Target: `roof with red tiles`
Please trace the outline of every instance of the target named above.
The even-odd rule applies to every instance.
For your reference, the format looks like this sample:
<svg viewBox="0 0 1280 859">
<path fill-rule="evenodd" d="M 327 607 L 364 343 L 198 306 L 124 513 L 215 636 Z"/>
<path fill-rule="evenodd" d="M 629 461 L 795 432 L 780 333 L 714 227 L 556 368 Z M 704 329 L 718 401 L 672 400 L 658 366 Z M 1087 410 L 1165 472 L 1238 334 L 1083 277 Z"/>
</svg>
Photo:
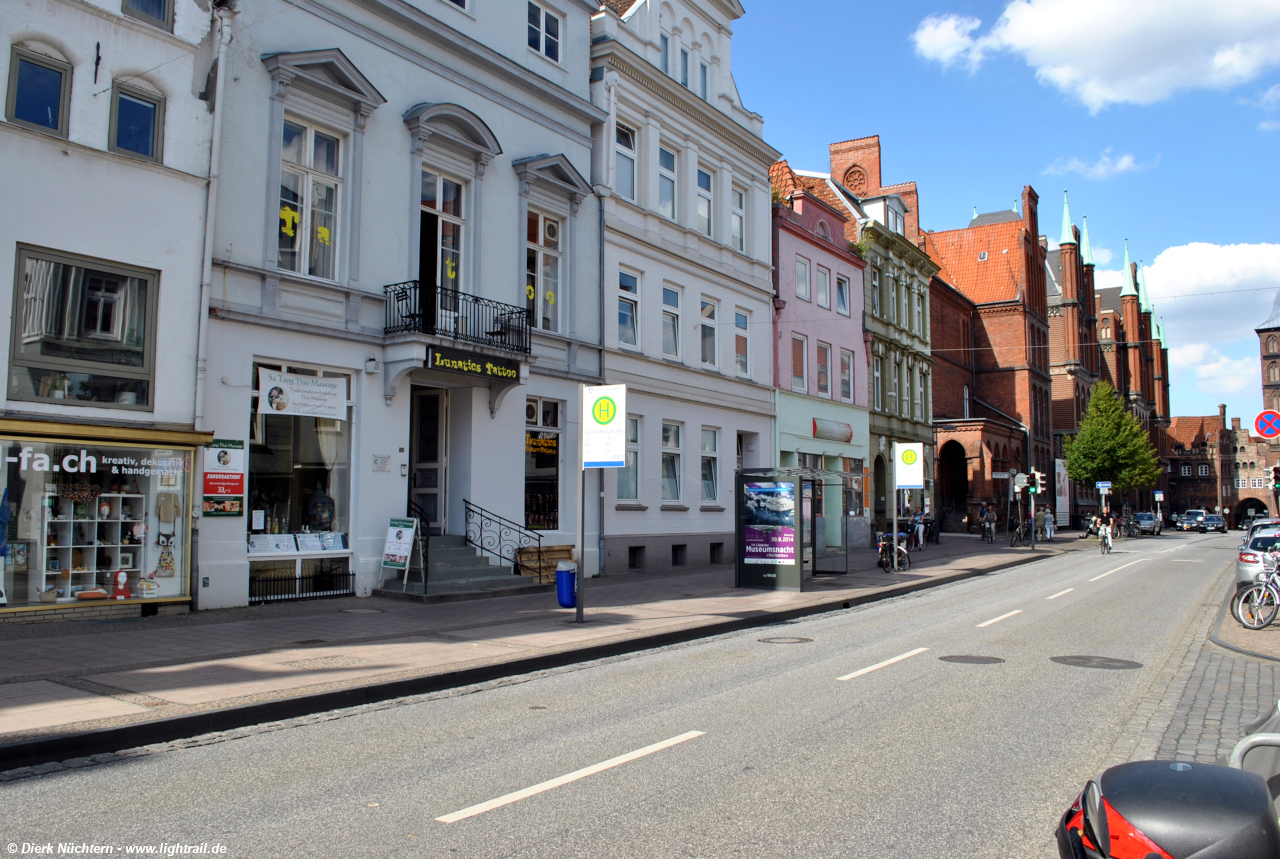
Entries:
<svg viewBox="0 0 1280 859">
<path fill-rule="evenodd" d="M 772 189 L 785 198 L 799 188 L 798 178 L 785 159 L 772 163 L 768 170 Z"/>
<path fill-rule="evenodd" d="M 1222 419 L 1217 415 L 1209 416 L 1190 416 L 1172 417 L 1166 434 L 1170 440 L 1188 447 L 1203 444 L 1211 437 L 1215 437 L 1225 428 Z"/>
<path fill-rule="evenodd" d="M 1011 255 L 1020 253 L 1020 237 L 1023 227 L 1021 220 L 978 227 L 929 233 L 925 234 L 926 250 L 942 268 L 940 275 L 977 304 L 1016 300 L 1019 293 L 1016 271 L 1019 258 Z"/>
</svg>

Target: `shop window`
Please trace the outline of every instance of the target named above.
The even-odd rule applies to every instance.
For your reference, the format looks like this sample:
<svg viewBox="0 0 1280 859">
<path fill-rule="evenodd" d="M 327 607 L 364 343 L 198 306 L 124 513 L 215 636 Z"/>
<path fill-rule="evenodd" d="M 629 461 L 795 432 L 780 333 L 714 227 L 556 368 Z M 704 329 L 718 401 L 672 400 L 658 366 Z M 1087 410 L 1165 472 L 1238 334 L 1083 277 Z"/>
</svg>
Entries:
<svg viewBox="0 0 1280 859">
<path fill-rule="evenodd" d="M 681 432 L 682 428 L 680 424 L 663 422 L 661 444 L 662 448 L 661 471 L 662 501 L 679 502 L 681 495 Z"/>
<path fill-rule="evenodd" d="M 749 317 L 747 313 L 740 311 L 735 311 L 735 360 L 737 373 L 741 376 L 750 377 L 749 352 Z"/>
<path fill-rule="evenodd" d="M 529 48 L 555 62 L 560 62 L 561 22 L 560 17 L 529 1 L 528 6 L 528 44 Z"/>
<path fill-rule="evenodd" d="M 639 300 L 638 287 L 638 277 L 625 272 L 619 272 L 618 322 L 618 335 L 620 344 L 634 347 L 638 346 L 638 304 Z"/>
<path fill-rule="evenodd" d="M 714 429 L 703 428 L 701 432 L 701 468 L 702 502 L 714 502 L 718 500 L 718 430 Z"/>
<path fill-rule="evenodd" d="M 462 280 L 461 259 L 464 229 L 466 225 L 463 202 L 464 183 L 425 168 L 422 173 L 420 197 L 420 232 L 419 281 L 423 286 L 459 291 Z M 442 309 L 457 308 L 453 299 L 439 302 Z"/>
<path fill-rule="evenodd" d="M 109 149 L 114 152 L 151 161 L 161 162 L 163 149 L 165 104 L 164 97 L 116 81 L 113 86 L 109 135 Z"/>
<path fill-rule="evenodd" d="M 248 484 L 251 533 L 262 538 L 251 543 L 251 553 L 278 551 L 292 539 L 295 553 L 343 551 L 350 548 L 348 537 L 351 497 L 351 433 L 349 415 L 349 375 L 304 366 L 269 364 L 254 364 Z M 279 534 L 284 543 L 270 539 Z"/>
<path fill-rule="evenodd" d="M 24 50 L 15 46 L 12 50 L 7 98 L 6 115 L 9 121 L 19 125 L 63 137 L 67 137 L 72 69 L 68 63 L 43 55 Z"/>
<path fill-rule="evenodd" d="M 9 394 L 14 399 L 149 410 L 152 405 L 154 374 L 154 337 L 158 274 L 46 250 L 18 247 L 19 289 L 15 290 Z"/>
<path fill-rule="evenodd" d="M 842 471 L 847 475 L 844 479 L 843 506 L 843 513 L 847 516 L 862 516 L 864 512 L 864 488 L 863 459 L 842 457 Z"/>
<path fill-rule="evenodd" d="M 559 528 L 559 506 L 560 502 L 559 467 L 562 436 L 562 402 L 529 396 L 526 401 L 525 527 L 532 530 L 555 530 Z"/>
<path fill-rule="evenodd" d="M 639 437 L 639 419 L 628 417 L 626 424 L 626 440 L 625 463 L 624 467 L 618 470 L 617 483 L 617 498 L 621 501 L 635 501 L 639 499 L 640 452 Z"/>
<path fill-rule="evenodd" d="M 526 275 L 526 298 L 529 317 L 535 327 L 554 332 L 558 330 L 561 261 L 561 222 L 557 219 L 530 211 L 527 218 Z"/>
<path fill-rule="evenodd" d="M 2 490 L 9 506 L 7 549 L 2 557 L 3 606 L 50 604 L 84 605 L 118 599 L 181 597 L 188 595 L 191 510 L 188 505 L 192 450 L 135 445 L 106 446 L 92 441 L 51 441 L 0 439 L 7 466 Z"/>
<path fill-rule="evenodd" d="M 636 200 L 635 187 L 635 174 L 636 154 L 635 131 L 620 123 L 616 125 L 615 138 L 616 145 L 615 154 L 615 191 L 622 197 L 632 201 Z"/>
<path fill-rule="evenodd" d="M 283 125 L 278 247 L 278 265 L 280 269 L 332 280 L 336 278 L 336 257 L 338 237 L 338 195 L 340 183 L 340 142 L 337 137 L 296 121 L 286 120 Z"/>
</svg>

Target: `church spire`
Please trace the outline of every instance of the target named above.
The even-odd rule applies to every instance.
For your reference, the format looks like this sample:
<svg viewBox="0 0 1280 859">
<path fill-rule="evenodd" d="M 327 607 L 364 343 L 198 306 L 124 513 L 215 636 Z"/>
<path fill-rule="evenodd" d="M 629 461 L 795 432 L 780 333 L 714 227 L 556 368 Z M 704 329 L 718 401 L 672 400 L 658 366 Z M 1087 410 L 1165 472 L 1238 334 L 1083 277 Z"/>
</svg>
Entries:
<svg viewBox="0 0 1280 859">
<path fill-rule="evenodd" d="M 1137 297 L 1139 292 L 1135 289 L 1129 250 L 1127 239 L 1125 239 L 1125 249 L 1123 269 L 1123 284 L 1121 292 L 1121 297 L 1132 296 Z"/>
<path fill-rule="evenodd" d="M 1082 264 L 1087 265 L 1094 265 L 1095 263 L 1092 253 L 1089 238 L 1087 226 L 1087 216 L 1083 216 L 1082 221 L 1081 254 Z"/>
<path fill-rule="evenodd" d="M 1073 231 L 1068 201 L 1067 193 L 1064 189 L 1063 226 L 1059 244 L 1076 243 L 1076 239 Z"/>
<path fill-rule="evenodd" d="M 1143 261 L 1140 261 L 1138 276 L 1138 285 L 1140 305 L 1140 309 L 1148 312 L 1154 309 L 1150 302 L 1146 284 L 1145 271 L 1145 265 Z"/>
</svg>

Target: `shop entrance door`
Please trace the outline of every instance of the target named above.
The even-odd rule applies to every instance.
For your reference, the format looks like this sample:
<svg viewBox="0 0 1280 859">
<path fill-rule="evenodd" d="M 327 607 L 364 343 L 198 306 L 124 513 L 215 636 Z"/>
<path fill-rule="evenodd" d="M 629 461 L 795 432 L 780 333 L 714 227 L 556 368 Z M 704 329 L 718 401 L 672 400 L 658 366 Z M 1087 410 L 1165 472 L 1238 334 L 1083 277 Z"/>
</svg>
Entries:
<svg viewBox="0 0 1280 859">
<path fill-rule="evenodd" d="M 420 511 L 428 534 L 444 534 L 446 525 L 446 510 L 445 497 L 447 458 L 446 421 L 446 392 L 442 390 L 414 387 L 412 394 L 409 499 Z"/>
</svg>

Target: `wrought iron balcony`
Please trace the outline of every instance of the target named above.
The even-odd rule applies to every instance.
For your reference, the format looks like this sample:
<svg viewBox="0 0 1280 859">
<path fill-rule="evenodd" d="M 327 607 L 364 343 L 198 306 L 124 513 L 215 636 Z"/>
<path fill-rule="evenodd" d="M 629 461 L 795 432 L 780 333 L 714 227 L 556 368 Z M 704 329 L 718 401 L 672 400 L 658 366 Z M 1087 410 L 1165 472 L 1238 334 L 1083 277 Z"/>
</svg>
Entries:
<svg viewBox="0 0 1280 859">
<path fill-rule="evenodd" d="M 528 354 L 531 348 L 529 319 L 527 309 L 449 289 L 422 285 L 417 280 L 384 286 L 386 298 L 385 334 L 389 335 L 403 333 L 421 333 L 513 352 Z"/>
</svg>

